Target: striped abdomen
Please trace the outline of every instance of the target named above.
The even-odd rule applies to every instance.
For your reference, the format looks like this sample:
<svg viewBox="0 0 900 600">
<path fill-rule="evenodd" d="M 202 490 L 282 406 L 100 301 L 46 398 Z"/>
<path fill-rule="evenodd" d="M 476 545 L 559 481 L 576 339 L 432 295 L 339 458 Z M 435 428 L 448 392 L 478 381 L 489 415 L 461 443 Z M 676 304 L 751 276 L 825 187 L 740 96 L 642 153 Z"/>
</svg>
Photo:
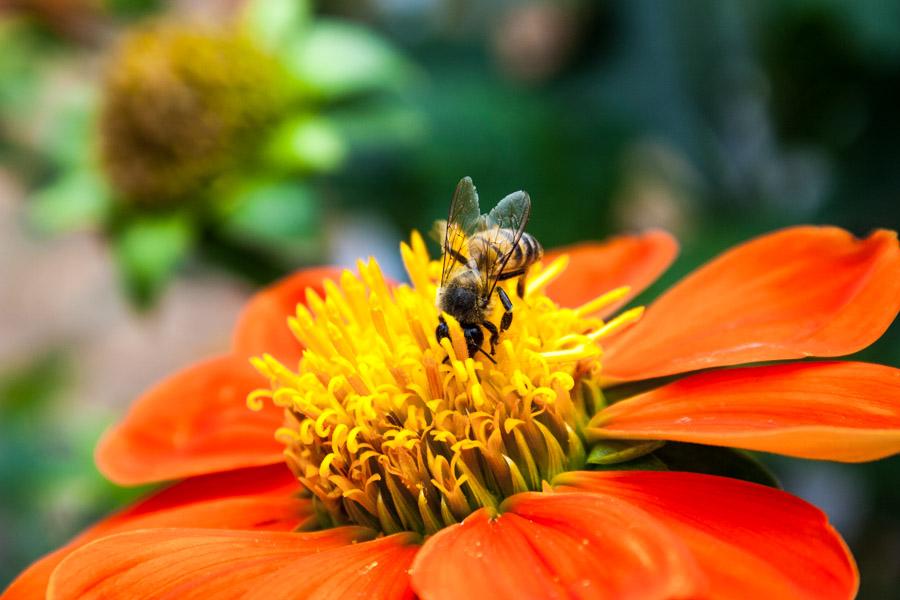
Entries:
<svg viewBox="0 0 900 600">
<path fill-rule="evenodd" d="M 543 249 L 539 242 L 531 235 L 524 231 L 516 246 L 512 246 L 516 231 L 506 228 L 489 230 L 477 233 L 469 238 L 468 248 L 471 261 L 483 272 L 491 272 L 493 276 L 499 278 L 501 274 L 494 272 L 502 267 L 504 274 L 510 276 L 527 271 L 529 266 L 542 258 Z M 502 261 L 508 252 L 509 258 L 504 267 Z"/>
</svg>

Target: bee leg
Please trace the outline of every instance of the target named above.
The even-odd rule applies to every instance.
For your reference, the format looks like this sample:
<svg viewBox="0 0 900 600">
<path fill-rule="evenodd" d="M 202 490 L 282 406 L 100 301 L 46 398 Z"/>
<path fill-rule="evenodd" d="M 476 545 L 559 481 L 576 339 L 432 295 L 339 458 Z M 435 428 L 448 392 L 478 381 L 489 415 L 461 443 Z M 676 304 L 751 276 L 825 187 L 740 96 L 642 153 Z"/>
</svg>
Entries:
<svg viewBox="0 0 900 600">
<path fill-rule="evenodd" d="M 528 270 L 528 267 L 503 273 L 497 278 L 497 281 L 502 281 L 518 277 L 516 290 L 518 298 L 523 298 L 525 292 L 526 278 Z"/>
<path fill-rule="evenodd" d="M 484 328 L 487 329 L 490 334 L 489 342 L 490 344 L 490 354 L 494 356 L 496 346 L 499 340 L 499 332 L 496 326 L 492 322 L 486 321 L 483 324 Z"/>
<path fill-rule="evenodd" d="M 500 332 L 506 331 L 511 325 L 513 318 L 513 304 L 504 289 L 498 286 L 497 288 L 497 292 L 505 311 L 501 319 L 500 328 Z"/>
<path fill-rule="evenodd" d="M 444 318 L 443 313 L 439 317 L 439 324 L 436 328 L 435 333 L 436 338 L 439 343 L 444 338 L 449 338 L 450 336 L 449 326 L 447 324 Z"/>
<path fill-rule="evenodd" d="M 439 343 L 442 338 L 449 338 L 450 336 L 449 328 L 442 313 L 439 317 L 439 324 L 436 328 L 435 333 L 436 338 Z M 443 362 L 446 363 L 449 361 L 449 354 L 444 358 Z"/>
</svg>

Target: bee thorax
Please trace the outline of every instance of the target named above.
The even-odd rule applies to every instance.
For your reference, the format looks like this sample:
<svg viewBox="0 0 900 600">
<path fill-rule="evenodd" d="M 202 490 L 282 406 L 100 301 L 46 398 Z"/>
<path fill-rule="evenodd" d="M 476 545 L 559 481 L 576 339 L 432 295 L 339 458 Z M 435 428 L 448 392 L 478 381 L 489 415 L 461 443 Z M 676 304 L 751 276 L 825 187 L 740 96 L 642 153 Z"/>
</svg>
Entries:
<svg viewBox="0 0 900 600">
<path fill-rule="evenodd" d="M 477 289 L 455 285 L 448 285 L 440 291 L 438 297 L 438 308 L 450 315 L 462 323 L 479 322 L 483 317 L 485 310 Z"/>
</svg>

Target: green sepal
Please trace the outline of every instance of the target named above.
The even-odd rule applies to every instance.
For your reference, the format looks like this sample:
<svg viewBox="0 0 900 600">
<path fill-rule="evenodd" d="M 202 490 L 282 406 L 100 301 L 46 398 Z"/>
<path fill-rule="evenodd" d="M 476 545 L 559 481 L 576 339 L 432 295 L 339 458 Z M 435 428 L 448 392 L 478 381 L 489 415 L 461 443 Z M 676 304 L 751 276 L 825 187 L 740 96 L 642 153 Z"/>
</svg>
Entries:
<svg viewBox="0 0 900 600">
<path fill-rule="evenodd" d="M 587 470 L 598 471 L 665 471 L 669 470 L 665 463 L 658 458 L 653 454 L 647 454 L 632 460 L 614 464 L 587 464 Z"/>
<path fill-rule="evenodd" d="M 602 440 L 593 445 L 586 460 L 586 464 L 597 465 L 616 465 L 635 460 L 651 453 L 660 448 L 665 442 L 652 440 L 646 441 Z"/>
<path fill-rule="evenodd" d="M 193 244 L 194 234 L 192 221 L 184 214 L 169 214 L 167 215 L 139 216 L 123 224 L 114 234 L 114 252 L 122 274 L 124 286 L 129 297 L 140 308 L 148 308 L 156 300 L 189 252 Z"/>
<path fill-rule="evenodd" d="M 654 456 L 662 461 L 671 471 L 685 471 L 733 478 L 781 489 L 781 484 L 772 472 L 753 456 L 746 452 L 728 448 L 685 443 L 669 442 L 654 452 Z"/>
</svg>

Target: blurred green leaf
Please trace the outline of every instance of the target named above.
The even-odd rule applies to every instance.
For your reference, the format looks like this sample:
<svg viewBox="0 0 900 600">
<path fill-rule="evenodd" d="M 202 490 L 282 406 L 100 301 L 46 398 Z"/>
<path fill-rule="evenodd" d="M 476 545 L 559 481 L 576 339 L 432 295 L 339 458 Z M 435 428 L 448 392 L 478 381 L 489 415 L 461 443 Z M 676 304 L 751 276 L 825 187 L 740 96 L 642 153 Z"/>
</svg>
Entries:
<svg viewBox="0 0 900 600">
<path fill-rule="evenodd" d="M 302 171 L 327 172 L 337 168 L 344 162 L 347 152 L 346 144 L 333 125 L 326 119 L 320 117 L 302 116 L 291 120 L 283 124 L 274 132 L 269 145 L 267 155 L 271 163 L 279 169 L 290 171 L 298 170 Z"/>
<path fill-rule="evenodd" d="M 58 112 L 52 116 L 52 123 L 47 129 L 40 146 L 48 157 L 60 165 L 88 165 L 96 158 L 92 146 L 96 125 L 96 112 L 97 104 L 96 91 L 85 85 L 72 85 L 67 88 L 65 101 Z"/>
<path fill-rule="evenodd" d="M 424 139 L 427 133 L 428 125 L 422 112 L 412 107 L 402 105 L 394 101 L 375 104 L 370 103 L 363 106 L 341 107 L 329 112 L 329 116 L 335 128 L 348 145 L 355 151 L 359 148 L 383 149 L 387 145 L 413 145 Z"/>
<path fill-rule="evenodd" d="M 80 169 L 67 172 L 53 183 L 36 192 L 28 204 L 29 219 L 39 230 L 50 233 L 55 233 L 75 229 L 92 228 L 101 223 L 107 215 L 110 207 L 111 201 L 107 187 L 100 174 L 95 171 L 84 169 Z"/>
<path fill-rule="evenodd" d="M 289 251 L 304 247 L 317 234 L 320 222 L 318 204 L 312 192 L 301 183 L 283 182 L 258 182 L 248 186 L 234 197 L 221 225 L 221 231 L 230 238 L 246 243 Z"/>
<path fill-rule="evenodd" d="M 155 301 L 191 248 L 194 235 L 192 223 L 185 215 L 176 214 L 161 216 L 142 216 L 128 223 L 117 233 L 114 247 L 117 260 L 121 269 L 126 290 L 133 301 L 140 307 L 145 308 Z"/>
<path fill-rule="evenodd" d="M 116 15 L 125 17 L 134 18 L 143 16 L 158 12 L 161 4 L 160 0 L 102 0 L 102 5 L 105 10 Z"/>
<path fill-rule="evenodd" d="M 4 545 L 0 562 L 0 589 L 6 585 L 34 559 L 62 545 L 81 529 L 105 514 L 147 492 L 148 487 L 120 488 L 105 480 L 93 465 L 93 446 L 114 417 L 109 413 L 94 414 L 94 407 L 86 406 L 76 412 L 58 402 L 73 383 L 73 366 L 62 353 L 52 352 L 37 359 L 23 369 L 0 377 L 0 398 L 13 401 L 16 407 L 7 413 L 0 406 L 0 480 L 3 484 L 0 508 L 0 529 L 3 533 Z"/>
<path fill-rule="evenodd" d="M 48 45 L 36 29 L 25 18 L 0 18 L 0 48 L 4 48 L 0 55 L 0 111 L 4 119 L 18 111 L 23 111 L 34 105 L 40 86 L 43 62 L 49 49 Z"/>
<path fill-rule="evenodd" d="M 397 50 L 375 34 L 361 27 L 337 21 L 317 20 L 309 29 L 306 35 L 292 43 L 283 56 L 287 68 L 308 87 L 313 94 L 324 99 L 333 99 L 348 95 L 364 93 L 396 86 L 408 80 L 412 73 L 412 66 Z"/>
<path fill-rule="evenodd" d="M 69 381 L 69 366 L 63 354 L 56 351 L 36 357 L 23 367 L 0 376 L 0 414 L 5 418 L 13 414 L 34 415 L 55 398 Z"/>
<path fill-rule="evenodd" d="M 309 3 L 304 0 L 249 0 L 246 4 L 241 15 L 242 21 L 248 32 L 262 47 L 270 51 L 275 51 L 283 47 L 302 34 L 309 21 L 311 10 Z"/>
</svg>

